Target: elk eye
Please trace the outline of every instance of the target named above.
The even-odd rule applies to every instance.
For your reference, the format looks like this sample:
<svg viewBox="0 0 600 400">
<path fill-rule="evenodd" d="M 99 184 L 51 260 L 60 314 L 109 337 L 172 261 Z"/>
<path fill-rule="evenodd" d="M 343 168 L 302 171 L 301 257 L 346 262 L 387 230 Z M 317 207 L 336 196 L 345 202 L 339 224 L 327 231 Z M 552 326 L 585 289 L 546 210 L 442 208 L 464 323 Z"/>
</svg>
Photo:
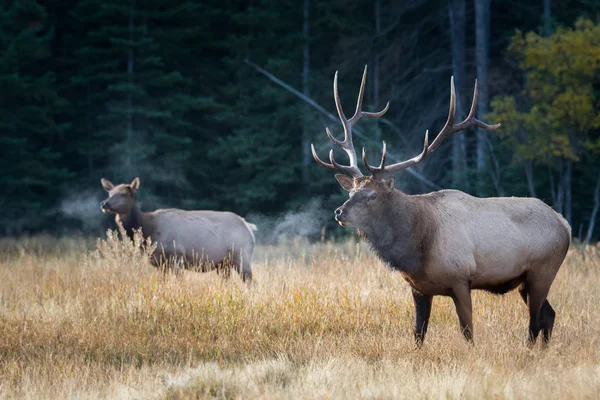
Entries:
<svg viewBox="0 0 600 400">
<path fill-rule="evenodd" d="M 376 199 L 377 195 L 377 193 L 375 192 L 373 193 L 371 193 L 368 197 L 368 201 L 371 201 Z"/>
</svg>

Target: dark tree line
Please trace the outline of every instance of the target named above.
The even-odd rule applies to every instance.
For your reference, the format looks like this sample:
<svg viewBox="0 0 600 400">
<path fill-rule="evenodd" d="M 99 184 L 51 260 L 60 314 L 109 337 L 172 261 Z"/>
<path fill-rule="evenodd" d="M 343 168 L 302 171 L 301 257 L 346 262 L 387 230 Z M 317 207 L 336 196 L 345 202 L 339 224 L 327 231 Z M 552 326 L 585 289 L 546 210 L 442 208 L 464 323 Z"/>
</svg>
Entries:
<svg viewBox="0 0 600 400">
<path fill-rule="evenodd" d="M 390 100 L 390 110 L 383 119 L 361 122 L 355 145 L 367 148 L 371 160 L 379 157 L 381 139 L 387 140 L 389 152 L 396 159 L 412 157 L 420 151 L 425 130 L 439 129 L 446 118 L 451 74 L 455 76 L 461 116 L 467 114 L 475 78 L 480 82 L 479 115 L 494 123 L 500 117 L 507 127 L 504 133 L 467 132 L 448 142 L 425 163 L 397 178 L 400 188 L 412 193 L 455 187 L 482 196 L 535 194 L 569 217 L 575 233 L 597 232 L 591 222 L 597 211 L 600 164 L 597 159 L 598 124 L 577 125 L 577 119 L 565 119 L 548 130 L 534 128 L 527 118 L 539 104 L 547 104 L 552 115 L 559 106 L 537 95 L 534 72 L 553 74 L 544 65 L 524 62 L 534 42 L 519 42 L 516 31 L 562 40 L 563 29 L 577 30 L 576 21 L 586 17 L 594 27 L 600 8 L 594 1 L 438 0 L 393 1 L 389 0 L 278 1 L 106 0 L 5 0 L 0 3 L 0 199 L 3 233 L 13 233 L 87 228 L 84 216 L 99 217 L 96 199 L 103 195 L 98 181 L 103 175 L 114 181 L 129 181 L 137 175 L 142 179 L 141 200 L 145 209 L 160 207 L 209 208 L 272 215 L 297 208 L 318 196 L 332 210 L 344 197 L 330 173 L 315 165 L 310 154 L 311 141 L 322 156 L 329 150 L 324 126 L 340 134 L 340 125 L 330 119 L 334 113 L 332 83 L 334 71 L 339 70 L 341 98 L 347 110 L 353 109 L 363 65 L 370 65 L 365 109 L 378 109 Z M 586 72 L 593 113 L 598 108 L 600 78 L 597 68 Z M 569 133 L 553 145 L 572 149 L 572 157 L 546 145 L 545 134 L 558 137 L 562 131 Z M 579 88 L 576 78 L 563 80 L 556 94 Z M 592 37 L 583 45 L 594 48 Z M 535 152 L 536 141 L 545 152 Z"/>
</svg>

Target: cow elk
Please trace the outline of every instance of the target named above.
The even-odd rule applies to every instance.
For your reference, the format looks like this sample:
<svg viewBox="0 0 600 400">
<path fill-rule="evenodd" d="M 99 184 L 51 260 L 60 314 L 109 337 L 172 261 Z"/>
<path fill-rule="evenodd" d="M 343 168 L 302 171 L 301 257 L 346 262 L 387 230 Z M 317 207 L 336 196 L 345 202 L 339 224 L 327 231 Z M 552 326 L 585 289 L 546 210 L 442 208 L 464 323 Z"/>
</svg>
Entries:
<svg viewBox="0 0 600 400">
<path fill-rule="evenodd" d="M 247 222 L 241 217 L 231 212 L 205 211 L 189 211 L 177 209 L 161 209 L 151 212 L 141 212 L 135 203 L 135 195 L 141 185 L 138 177 L 129 184 L 114 185 L 102 177 L 101 182 L 104 189 L 109 193 L 109 197 L 101 203 L 101 212 L 116 214 L 115 220 L 123 226 L 129 237 L 133 237 L 135 230 L 141 229 L 144 239 L 149 238 L 158 245 L 150 261 L 156 266 L 165 265 L 173 261 L 178 265 L 182 265 L 186 268 L 205 271 L 213 269 L 224 272 L 227 277 L 231 267 L 241 275 L 243 281 L 252 281 L 251 261 L 255 240 L 253 231 L 257 229 L 255 225 Z"/>
<path fill-rule="evenodd" d="M 352 139 L 352 128 L 362 117 L 373 118 L 382 116 L 388 109 L 389 104 L 380 112 L 362 112 L 362 104 L 367 71 L 365 67 L 355 112 L 351 119 L 347 119 L 342 109 L 338 92 L 336 71 L 334 82 L 334 97 L 337 110 L 344 129 L 344 140 L 337 140 L 327 128 L 326 133 L 332 142 L 348 153 L 349 165 L 341 165 L 335 160 L 332 149 L 329 154 L 329 162 L 321 161 L 312 145 L 312 154 L 318 164 L 345 174 L 336 174 L 337 181 L 349 194 L 349 199 L 335 211 L 335 218 L 342 227 L 354 227 L 380 258 L 392 268 L 399 271 L 411 287 L 416 311 L 414 334 L 417 345 L 422 344 L 428 328 L 433 296 L 448 296 L 453 299 L 463 336 L 470 342 L 473 337 L 471 291 L 476 288 L 501 295 L 518 287 L 519 292 L 529 309 L 529 340 L 532 345 L 542 330 L 544 343 L 550 340 L 555 318 L 555 312 L 546 298 L 550 287 L 565 257 L 570 244 L 570 226 L 564 218 L 538 198 L 477 198 L 456 190 L 443 190 L 421 195 L 408 195 L 395 188 L 394 178 L 386 176 L 413 166 L 435 151 L 448 136 L 471 127 L 493 130 L 501 125 L 488 125 L 475 118 L 477 102 L 477 82 L 470 112 L 464 121 L 455 124 L 456 97 L 452 78 L 448 120 L 431 145 L 426 132 L 423 151 L 416 157 L 386 166 L 386 145 L 384 141 L 380 166 L 370 166 L 363 147 L 362 159 L 365 167 L 372 175 L 364 177 L 357 164 L 357 158 Z"/>
</svg>

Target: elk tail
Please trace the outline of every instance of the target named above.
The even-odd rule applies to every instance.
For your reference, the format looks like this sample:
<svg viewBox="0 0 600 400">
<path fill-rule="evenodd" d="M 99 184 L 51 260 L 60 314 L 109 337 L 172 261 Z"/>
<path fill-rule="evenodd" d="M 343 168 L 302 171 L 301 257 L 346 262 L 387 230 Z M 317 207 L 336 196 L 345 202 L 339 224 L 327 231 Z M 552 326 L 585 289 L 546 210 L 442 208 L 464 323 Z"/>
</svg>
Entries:
<svg viewBox="0 0 600 400">
<path fill-rule="evenodd" d="M 248 222 L 244 219 L 244 221 L 246 225 L 254 243 L 256 242 L 254 231 L 257 231 L 258 229 L 256 225 Z"/>
<path fill-rule="evenodd" d="M 570 243 L 572 232 L 572 231 L 571 227 L 566 219 L 559 213 L 557 213 L 559 218 L 559 220 L 562 225 L 568 233 L 569 240 L 569 244 Z"/>
<path fill-rule="evenodd" d="M 572 236 L 571 238 L 572 232 L 571 227 L 567 220 L 559 213 L 553 210 L 555 213 L 561 226 L 563 227 L 562 235 L 564 235 L 564 241 L 565 245 L 564 254 L 563 258 L 567 254 L 569 247 L 570 249 L 571 242 Z"/>
</svg>

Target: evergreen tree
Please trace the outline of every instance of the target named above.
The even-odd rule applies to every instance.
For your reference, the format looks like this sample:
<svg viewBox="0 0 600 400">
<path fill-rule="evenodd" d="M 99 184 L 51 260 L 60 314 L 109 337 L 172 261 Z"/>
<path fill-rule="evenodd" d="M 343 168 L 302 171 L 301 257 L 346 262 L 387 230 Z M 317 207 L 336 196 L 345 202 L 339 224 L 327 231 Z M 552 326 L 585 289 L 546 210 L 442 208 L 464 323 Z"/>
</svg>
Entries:
<svg viewBox="0 0 600 400">
<path fill-rule="evenodd" d="M 363 66 L 370 65 L 363 109 L 379 109 L 389 100 L 390 110 L 383 119 L 361 121 L 354 142 L 359 152 L 364 145 L 371 160 L 379 158 L 382 139 L 388 143 L 388 161 L 410 158 L 421 150 L 424 130 L 435 132 L 445 122 L 452 65 L 449 4 L 447 0 L 399 2 L 390 0 L 317 1 L 233 0 L 58 0 L 51 2 L 11 0 L 0 5 L 0 155 L 2 220 L 14 230 L 65 227 L 63 216 L 55 212 L 73 192 L 88 205 L 81 217 L 98 214 L 99 178 L 104 175 L 115 181 L 129 181 L 135 176 L 141 177 L 143 209 L 160 207 L 205 208 L 276 215 L 320 197 L 326 210 L 334 209 L 347 195 L 332 180 L 332 173 L 306 158 L 306 144 L 312 142 L 323 157 L 331 146 L 323 131 L 326 125 L 339 138 L 342 126 L 245 64 L 247 58 L 312 99 L 335 116 L 331 78 L 338 69 L 341 100 L 347 114 L 352 112 Z M 497 96 L 493 115 L 481 118 L 504 123 L 501 131 L 485 133 L 488 158 L 480 187 L 482 195 L 528 195 L 547 199 L 573 221 L 575 233 L 592 221 L 594 190 L 598 177 L 597 66 L 594 62 L 597 26 L 586 23 L 567 30 L 581 15 L 595 21 L 599 8 L 596 0 L 552 2 L 551 12 L 543 13 L 545 1 L 518 5 L 502 0 L 491 3 L 490 15 L 493 39 L 490 43 L 489 96 Z M 457 160 L 448 144 L 414 171 L 397 176 L 398 187 L 412 194 L 451 187 L 456 165 L 465 164 L 467 174 L 474 172 L 476 148 L 473 131 L 465 135 L 464 156 Z M 475 35 L 473 2 L 466 2 L 464 83 L 456 87 L 462 101 L 468 103 L 476 72 L 474 66 Z M 516 27 L 535 34 L 523 34 L 505 56 Z M 344 154 L 335 149 L 339 161 L 347 161 Z M 522 68 L 513 68 L 516 53 Z"/>
<path fill-rule="evenodd" d="M 232 15 L 232 27 L 241 34 L 229 36 L 228 40 L 229 55 L 224 66 L 232 72 L 231 79 L 222 89 L 222 104 L 216 116 L 226 128 L 218 137 L 208 154 L 213 165 L 218 165 L 219 179 L 214 179 L 209 183 L 214 205 L 221 204 L 243 214 L 251 211 L 267 213 L 272 210 L 280 210 L 302 192 L 301 177 L 302 104 L 287 92 L 270 84 L 244 63 L 247 58 L 264 65 L 287 82 L 299 86 L 301 79 L 300 72 L 302 44 L 302 14 L 289 11 L 296 9 L 297 3 L 288 1 L 280 2 L 262 1 L 255 6 L 240 2 Z"/>
<path fill-rule="evenodd" d="M 188 209 L 209 207 L 223 209 L 219 202 L 215 203 L 210 200 L 213 194 L 208 188 L 207 181 L 221 182 L 219 159 L 213 160 L 208 158 L 209 149 L 224 133 L 223 124 L 217 119 L 218 110 L 227 105 L 217 103 L 221 88 L 227 84 L 232 75 L 224 66 L 221 61 L 227 54 L 227 49 L 224 32 L 228 32 L 231 18 L 228 5 L 214 0 L 199 2 L 191 0 L 156 0 L 152 13 L 152 23 L 159 49 L 167 70 L 176 70 L 185 80 L 185 84 L 177 87 L 177 94 L 169 100 L 165 98 L 164 106 L 175 112 L 176 120 L 170 122 L 170 132 L 185 132 L 190 139 L 190 143 L 184 147 L 187 157 L 185 161 L 178 164 L 180 168 L 176 177 L 182 184 L 178 204 Z M 155 188 L 163 193 L 172 192 L 173 186 L 171 181 L 163 181 L 160 187 Z"/>
<path fill-rule="evenodd" d="M 152 203 L 177 204 L 177 200 L 183 196 L 186 181 L 184 164 L 189 160 L 192 138 L 198 131 L 191 114 L 207 106 L 211 100 L 199 96 L 191 78 L 184 76 L 178 68 L 185 55 L 169 57 L 178 46 L 166 36 L 164 27 L 173 26 L 180 13 L 188 12 L 185 3 L 158 1 L 152 2 L 83 0 L 75 9 L 80 26 L 79 32 L 85 36 L 85 47 L 75 50 L 75 57 L 81 66 L 71 83 L 78 87 L 83 99 L 80 104 L 82 110 L 80 114 L 85 123 L 80 124 L 89 138 L 82 148 L 102 165 L 101 172 L 115 180 L 127 180 L 141 175 L 146 194 L 161 191 L 161 199 L 153 199 Z M 179 34 L 185 27 L 171 31 L 171 36 Z"/>
<path fill-rule="evenodd" d="M 52 215 L 51 208 L 60 195 L 60 187 L 71 175 L 61 164 L 60 144 L 61 138 L 68 126 L 58 122 L 57 116 L 67 103 L 57 93 L 55 87 L 55 73 L 47 67 L 51 56 L 50 42 L 53 36 L 53 28 L 47 25 L 47 17 L 44 7 L 33 0 L 19 0 L 0 6 L 0 85 L 2 92 L 0 99 L 0 184 L 0 206 L 3 210 L 1 219 L 6 231 L 43 228 L 44 218 Z"/>
</svg>

